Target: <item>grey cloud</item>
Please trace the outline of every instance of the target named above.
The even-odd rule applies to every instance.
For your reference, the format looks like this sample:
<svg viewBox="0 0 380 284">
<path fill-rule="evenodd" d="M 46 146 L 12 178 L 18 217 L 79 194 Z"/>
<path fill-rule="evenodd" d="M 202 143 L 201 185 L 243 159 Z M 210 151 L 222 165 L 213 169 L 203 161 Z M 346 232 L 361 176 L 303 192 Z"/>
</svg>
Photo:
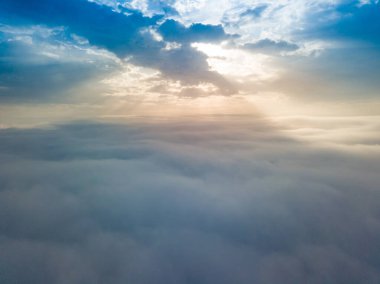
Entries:
<svg viewBox="0 0 380 284">
<path fill-rule="evenodd" d="M 236 37 L 233 35 L 226 34 L 222 26 L 218 26 L 198 24 L 193 24 L 187 27 L 174 20 L 167 20 L 159 26 L 158 30 L 163 36 L 165 41 L 181 43 L 181 47 L 176 49 L 168 50 L 161 49 L 159 53 L 155 54 L 136 56 L 134 60 L 138 63 L 150 67 L 155 67 L 163 72 L 164 75 L 172 79 L 179 80 L 186 85 L 192 85 L 202 83 L 211 83 L 218 87 L 220 94 L 229 95 L 238 91 L 236 86 L 223 76 L 216 72 L 210 70 L 207 60 L 207 56 L 203 53 L 193 48 L 190 44 L 194 42 L 219 42 Z"/>
<path fill-rule="evenodd" d="M 380 281 L 379 254 L 375 248 L 380 240 L 378 175 L 375 169 L 380 166 L 376 156 L 354 151 L 320 148 L 290 139 L 259 117 L 220 117 L 197 121 L 115 124 L 77 123 L 45 129 L 5 129 L 0 131 L 0 246 L 0 278 L 2 283 L 200 283 L 376 283 Z"/>
<path fill-rule="evenodd" d="M 152 68 L 156 68 L 160 70 L 165 77 L 172 79 L 181 81 L 185 85 L 193 85 L 201 83 L 211 83 L 219 88 L 220 94 L 224 94 L 226 95 L 237 92 L 237 88 L 227 79 L 218 73 L 211 71 L 207 62 L 207 56 L 203 53 L 186 44 L 178 48 L 170 50 L 162 50 L 156 54 L 141 54 L 134 57 L 131 61 L 137 64 Z"/>
<path fill-rule="evenodd" d="M 198 23 L 190 25 L 189 27 L 186 27 L 179 22 L 171 19 L 169 19 L 159 26 L 158 30 L 163 36 L 165 40 L 183 43 L 200 42 L 220 42 L 224 40 L 230 39 L 237 36 L 226 34 L 222 26 L 220 25 L 206 25 Z"/>
<path fill-rule="evenodd" d="M 251 51 L 264 53 L 275 54 L 282 52 L 290 52 L 299 49 L 299 47 L 297 44 L 286 42 L 288 41 L 277 41 L 269 39 L 263 39 L 253 43 L 248 43 L 243 45 L 243 49 L 245 49 Z"/>
</svg>

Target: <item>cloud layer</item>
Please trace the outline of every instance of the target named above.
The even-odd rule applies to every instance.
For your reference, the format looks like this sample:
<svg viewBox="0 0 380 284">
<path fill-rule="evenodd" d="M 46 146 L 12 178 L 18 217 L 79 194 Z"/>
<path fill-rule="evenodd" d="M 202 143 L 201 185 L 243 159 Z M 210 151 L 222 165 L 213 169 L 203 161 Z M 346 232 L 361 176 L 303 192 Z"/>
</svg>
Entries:
<svg viewBox="0 0 380 284">
<path fill-rule="evenodd" d="M 378 151 L 376 147 L 363 151 L 354 147 L 318 147 L 286 137 L 280 130 L 259 118 L 230 117 L 190 122 L 159 121 L 147 123 L 114 124 L 76 123 L 43 129 L 5 129 L 0 131 L 0 279 L 2 283 L 257 283 L 380 283 L 379 263 L 380 256 L 376 248 L 380 240 L 379 200 Z"/>
</svg>

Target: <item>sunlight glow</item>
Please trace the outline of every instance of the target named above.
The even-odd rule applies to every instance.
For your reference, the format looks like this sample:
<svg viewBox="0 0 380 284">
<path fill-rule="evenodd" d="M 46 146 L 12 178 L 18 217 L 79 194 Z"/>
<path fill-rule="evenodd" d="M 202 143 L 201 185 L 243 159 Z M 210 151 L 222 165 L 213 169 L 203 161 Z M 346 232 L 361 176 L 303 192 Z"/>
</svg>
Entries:
<svg viewBox="0 0 380 284">
<path fill-rule="evenodd" d="M 212 70 L 224 75 L 232 77 L 236 79 L 243 78 L 248 78 L 256 80 L 266 80 L 273 79 L 277 74 L 275 68 L 270 66 L 270 56 L 259 54 L 254 54 L 241 50 L 233 48 L 223 47 L 222 45 L 199 43 L 195 43 L 191 45 L 208 56 L 208 62 Z"/>
</svg>

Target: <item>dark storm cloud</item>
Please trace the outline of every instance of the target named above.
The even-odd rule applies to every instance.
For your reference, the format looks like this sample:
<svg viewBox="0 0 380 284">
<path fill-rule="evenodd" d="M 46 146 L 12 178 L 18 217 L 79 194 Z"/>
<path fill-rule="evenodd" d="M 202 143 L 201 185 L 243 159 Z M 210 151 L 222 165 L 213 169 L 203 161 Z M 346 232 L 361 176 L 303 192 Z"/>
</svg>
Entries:
<svg viewBox="0 0 380 284">
<path fill-rule="evenodd" d="M 312 147 L 285 137 L 259 118 L 229 118 L 222 121 L 132 123 L 131 125 L 78 123 L 46 129 L 6 129 L 0 131 L 0 283 L 227 283 L 378 283 L 380 279 L 379 265 L 380 255 L 375 248 L 380 240 L 378 159 L 374 148 L 372 153 L 348 149 L 344 150 Z"/>
</svg>

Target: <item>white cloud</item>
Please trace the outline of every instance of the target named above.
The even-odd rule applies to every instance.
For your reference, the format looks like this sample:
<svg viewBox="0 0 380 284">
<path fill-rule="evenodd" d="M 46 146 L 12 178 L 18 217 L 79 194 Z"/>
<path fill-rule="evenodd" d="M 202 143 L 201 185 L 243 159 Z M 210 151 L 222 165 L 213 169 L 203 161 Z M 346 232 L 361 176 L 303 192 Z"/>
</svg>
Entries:
<svg viewBox="0 0 380 284">
<path fill-rule="evenodd" d="M 238 81 L 241 80 L 246 80 L 261 81 L 270 80 L 276 78 L 277 74 L 276 68 L 270 65 L 270 57 L 262 54 L 252 54 L 246 51 L 239 49 L 231 48 L 227 46 L 211 44 L 196 43 L 192 46 L 205 53 L 208 57 L 208 63 L 213 70 L 227 77 Z"/>
</svg>

